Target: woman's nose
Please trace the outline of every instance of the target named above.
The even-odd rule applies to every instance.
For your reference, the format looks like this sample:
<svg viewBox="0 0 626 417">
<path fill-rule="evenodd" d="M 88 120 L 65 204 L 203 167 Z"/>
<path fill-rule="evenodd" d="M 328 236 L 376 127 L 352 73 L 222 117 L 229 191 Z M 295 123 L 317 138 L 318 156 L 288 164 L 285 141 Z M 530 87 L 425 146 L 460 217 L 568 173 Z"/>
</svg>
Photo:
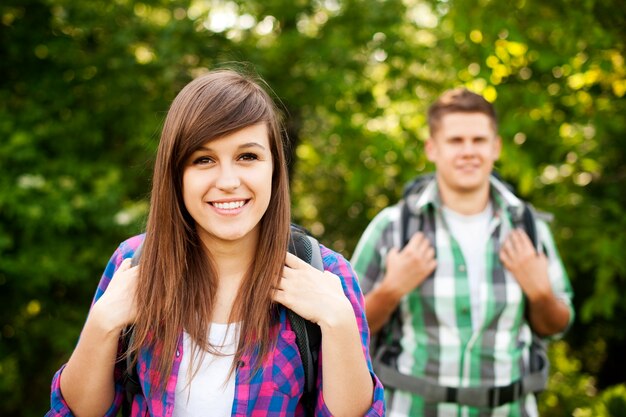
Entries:
<svg viewBox="0 0 626 417">
<path fill-rule="evenodd" d="M 240 179 L 236 171 L 233 167 L 223 166 L 220 170 L 219 176 L 217 180 L 216 185 L 219 189 L 226 190 L 233 190 L 239 187 L 241 183 Z"/>
</svg>

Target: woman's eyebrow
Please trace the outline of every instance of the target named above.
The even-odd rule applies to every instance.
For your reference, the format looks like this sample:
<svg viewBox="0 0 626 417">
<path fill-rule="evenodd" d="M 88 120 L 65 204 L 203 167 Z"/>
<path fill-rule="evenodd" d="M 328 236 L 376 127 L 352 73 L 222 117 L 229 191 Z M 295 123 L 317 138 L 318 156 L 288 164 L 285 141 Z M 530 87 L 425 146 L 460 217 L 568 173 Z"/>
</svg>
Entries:
<svg viewBox="0 0 626 417">
<path fill-rule="evenodd" d="M 242 144 L 237 148 L 241 149 L 244 148 L 257 147 L 263 150 L 266 150 L 266 148 L 260 144 L 256 142 L 249 142 L 247 143 Z"/>
<path fill-rule="evenodd" d="M 238 146 L 237 149 L 253 148 L 255 147 L 265 151 L 266 149 L 264 146 L 256 142 L 248 142 Z M 199 151 L 213 151 L 213 149 L 209 146 L 205 146 L 203 145 L 198 148 Z"/>
</svg>

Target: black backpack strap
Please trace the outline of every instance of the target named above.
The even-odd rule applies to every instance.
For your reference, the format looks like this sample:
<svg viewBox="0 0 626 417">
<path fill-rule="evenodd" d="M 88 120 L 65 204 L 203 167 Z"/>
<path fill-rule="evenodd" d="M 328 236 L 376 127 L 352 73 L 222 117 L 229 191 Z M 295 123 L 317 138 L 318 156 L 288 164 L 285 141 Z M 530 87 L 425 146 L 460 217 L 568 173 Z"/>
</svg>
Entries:
<svg viewBox="0 0 626 417">
<path fill-rule="evenodd" d="M 523 229 L 526 233 L 537 250 L 539 249 L 539 245 L 536 226 L 534 209 L 529 203 L 523 202 L 523 207 L 510 207 L 509 212 L 514 227 Z"/>
<path fill-rule="evenodd" d="M 296 343 L 302 360 L 305 377 L 305 385 L 302 400 L 307 415 L 312 416 L 314 413 L 315 403 L 317 398 L 316 393 L 316 387 L 319 353 L 321 342 L 321 330 L 319 326 L 303 318 L 291 310 L 287 309 L 287 316 L 290 322 L 292 329 L 296 335 Z M 292 227 L 291 238 L 289 244 L 289 252 L 310 264 L 320 271 L 324 270 L 319 244 L 317 240 L 308 234 L 301 232 L 298 228 Z"/>
<path fill-rule="evenodd" d="M 400 341 L 402 336 L 402 321 L 399 306 L 392 313 L 389 319 L 377 333 L 371 335 L 370 345 L 370 349 L 372 353 L 372 363 L 375 373 L 379 362 L 381 361 L 397 369 L 397 358 L 401 351 Z M 417 216 L 411 211 L 406 197 L 399 202 L 399 209 L 400 211 L 398 225 L 399 242 L 400 248 L 404 248 L 410 239 L 412 234 L 420 229 L 423 222 L 423 216 Z M 413 180 L 405 189 L 405 193 L 415 187 L 417 180 Z M 417 222 L 414 232 L 409 232 L 409 223 Z"/>
<path fill-rule="evenodd" d="M 409 208 L 406 200 L 402 200 L 400 204 L 400 211 L 399 230 L 398 230 L 400 237 L 400 248 L 404 248 L 410 239 L 410 234 L 408 231 L 408 226 L 411 215 L 412 214 Z M 422 223 L 420 220 L 420 224 Z"/>
<path fill-rule="evenodd" d="M 528 382 L 529 388 L 529 392 L 538 393 L 546 389 L 549 371 L 549 360 L 547 356 L 547 348 L 546 341 L 533 331 L 531 344 L 529 352 L 529 374 L 528 378 L 532 378 L 532 382 Z M 523 229 L 527 234 L 536 250 L 546 250 L 541 245 L 538 235 L 536 224 L 536 220 L 537 214 L 534 208 L 530 203 L 524 202 L 523 210 L 511 213 L 514 225 Z M 525 318 L 528 322 L 528 304 L 526 304 Z"/>
<path fill-rule="evenodd" d="M 397 369 L 397 360 L 401 350 L 402 327 L 403 323 L 399 307 L 398 306 L 376 336 L 372 336 L 373 366 L 376 373 L 380 378 L 379 369 L 385 374 L 385 369 Z M 406 196 L 400 203 L 400 211 L 398 229 L 401 248 L 405 247 L 408 242 L 416 232 L 421 231 L 430 242 L 431 246 L 436 250 L 435 231 L 435 213 L 434 208 L 431 204 L 423 210 L 416 212 L 408 206 L 414 203 L 418 196 Z M 415 190 L 417 186 L 421 187 L 418 191 L 422 190 L 426 184 L 421 176 L 414 180 L 411 189 Z M 382 379 L 384 386 L 388 385 Z"/>
<path fill-rule="evenodd" d="M 523 220 L 524 229 L 528 235 L 535 248 L 538 248 L 538 239 L 536 225 L 535 220 L 535 216 L 533 215 L 532 208 L 529 204 L 524 204 L 524 208 L 522 216 Z"/>
<path fill-rule="evenodd" d="M 132 404 L 135 396 L 142 394 L 142 392 L 136 367 L 136 363 L 134 363 L 134 357 L 127 352 L 134 339 L 134 326 L 129 326 L 123 330 L 121 337 L 123 350 L 122 351 L 125 356 L 125 365 L 123 373 L 124 398 L 122 404 L 122 416 L 127 417 L 131 415 Z"/>
</svg>

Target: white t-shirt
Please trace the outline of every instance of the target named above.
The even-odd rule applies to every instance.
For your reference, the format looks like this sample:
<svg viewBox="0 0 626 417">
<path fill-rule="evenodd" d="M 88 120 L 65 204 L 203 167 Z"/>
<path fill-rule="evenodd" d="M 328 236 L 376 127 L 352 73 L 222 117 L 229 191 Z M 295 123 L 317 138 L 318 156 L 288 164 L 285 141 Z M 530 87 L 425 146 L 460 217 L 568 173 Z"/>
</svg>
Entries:
<svg viewBox="0 0 626 417">
<path fill-rule="evenodd" d="M 197 417 L 201 416 L 224 417 L 230 417 L 235 394 L 235 373 L 233 372 L 227 380 L 228 374 L 232 365 L 238 341 L 238 332 L 239 326 L 235 324 L 229 324 L 212 323 L 210 327 L 209 340 L 212 346 L 217 346 L 219 352 L 225 355 L 215 355 L 205 352 L 201 365 L 190 384 L 189 378 L 197 367 L 198 355 L 193 364 L 194 368 L 190 370 L 191 355 L 193 342 L 188 334 L 184 331 L 183 338 L 183 350 L 184 354 L 181 362 L 176 385 L 175 401 L 173 417 Z"/>
<path fill-rule="evenodd" d="M 485 209 L 480 213 L 473 215 L 463 215 L 444 207 L 443 214 L 447 225 L 451 234 L 459 245 L 464 258 L 467 271 L 468 283 L 470 294 L 472 325 L 474 330 L 477 330 L 482 322 L 482 302 L 481 291 L 484 286 L 486 270 L 487 242 L 489 239 L 489 224 L 493 214 L 492 206 L 490 202 Z"/>
</svg>

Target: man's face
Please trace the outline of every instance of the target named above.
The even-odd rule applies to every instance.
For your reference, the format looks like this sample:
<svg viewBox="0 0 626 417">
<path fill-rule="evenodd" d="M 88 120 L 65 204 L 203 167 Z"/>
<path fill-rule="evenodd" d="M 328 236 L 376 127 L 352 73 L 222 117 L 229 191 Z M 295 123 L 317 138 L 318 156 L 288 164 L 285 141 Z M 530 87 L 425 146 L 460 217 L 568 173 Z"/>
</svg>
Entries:
<svg viewBox="0 0 626 417">
<path fill-rule="evenodd" d="M 426 153 L 429 160 L 435 164 L 440 187 L 444 187 L 448 190 L 462 194 L 473 193 L 488 187 L 490 174 L 495 161 L 499 158 L 501 143 L 490 118 L 482 113 L 469 113 L 457 112 L 444 115 L 440 121 L 439 128 L 431 133 L 431 137 L 426 143 Z"/>
</svg>

